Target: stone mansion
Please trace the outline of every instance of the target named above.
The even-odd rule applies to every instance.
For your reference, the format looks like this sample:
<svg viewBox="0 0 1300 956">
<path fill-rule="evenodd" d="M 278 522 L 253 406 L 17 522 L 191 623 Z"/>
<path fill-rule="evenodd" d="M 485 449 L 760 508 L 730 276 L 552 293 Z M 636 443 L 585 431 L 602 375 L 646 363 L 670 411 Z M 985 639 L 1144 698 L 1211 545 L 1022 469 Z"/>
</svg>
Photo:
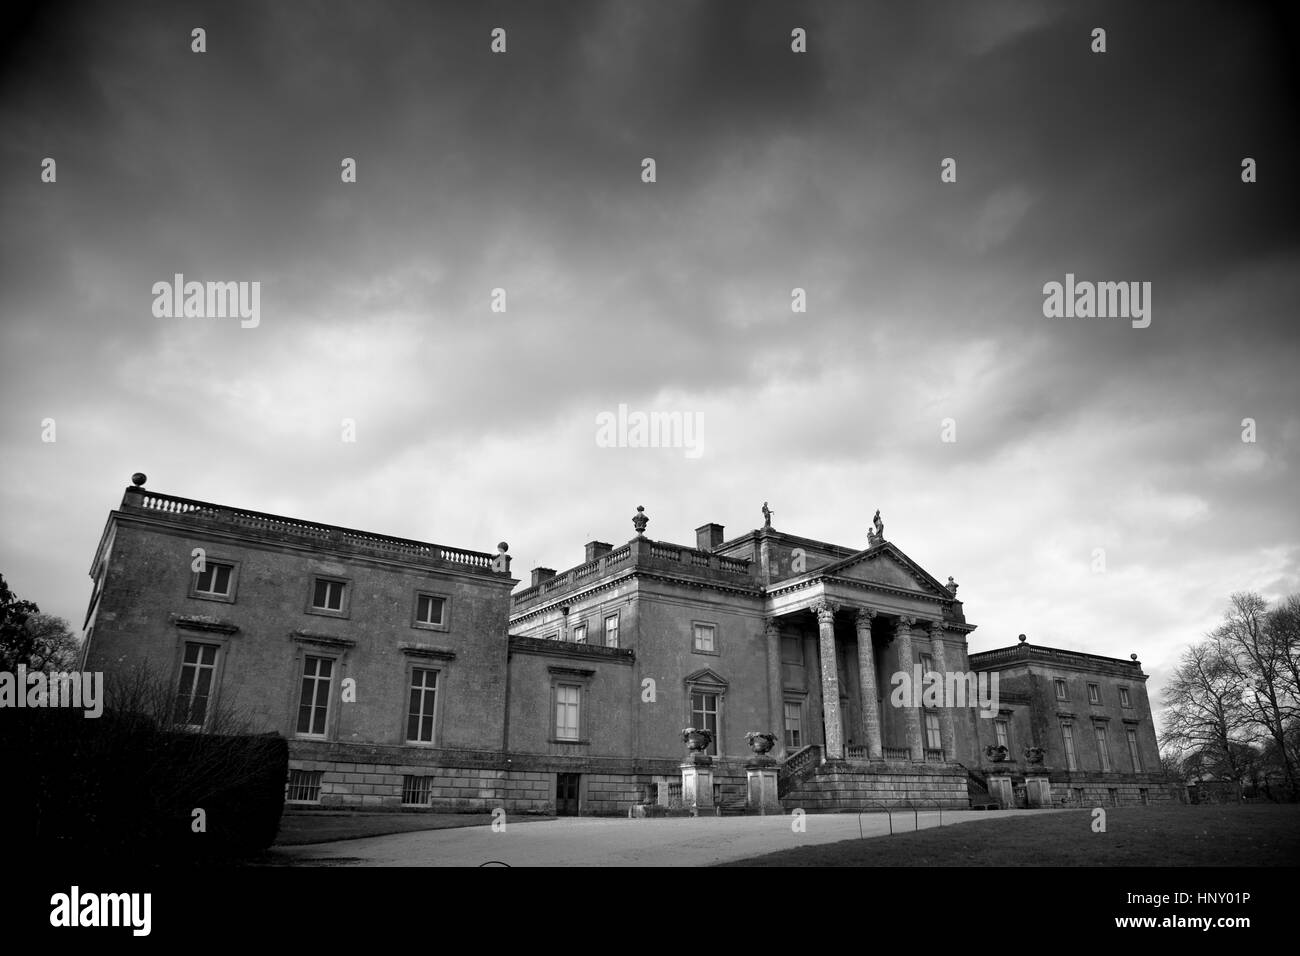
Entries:
<svg viewBox="0 0 1300 956">
<path fill-rule="evenodd" d="M 968 624 L 952 577 L 942 584 L 885 537 L 879 515 L 864 547 L 834 545 L 774 529 L 765 504 L 763 527 L 727 539 L 721 524 L 702 524 L 692 547 L 647 537 L 648 516 L 638 507 L 628 542 L 588 542 L 583 561 L 565 572 L 534 568 L 529 586 L 516 592 L 506 543 L 487 553 L 348 529 L 153 492 L 138 473 L 108 520 L 90 569 L 94 586 L 85 624 L 82 668 L 114 677 L 147 664 L 175 696 L 174 723 L 202 729 L 221 707 L 290 740 L 289 802 L 302 805 L 626 814 L 635 806 L 670 806 L 682 798 L 683 728 L 707 730 L 713 802 L 725 810 L 745 806 L 752 737 L 769 732 L 780 804 L 809 810 L 892 805 L 1122 804 L 1167 799 L 1141 664 L 1021 642 L 982 654 L 967 651 Z M 896 697 L 899 675 L 970 675 L 972 691 L 997 675 L 995 699 L 960 703 Z"/>
</svg>

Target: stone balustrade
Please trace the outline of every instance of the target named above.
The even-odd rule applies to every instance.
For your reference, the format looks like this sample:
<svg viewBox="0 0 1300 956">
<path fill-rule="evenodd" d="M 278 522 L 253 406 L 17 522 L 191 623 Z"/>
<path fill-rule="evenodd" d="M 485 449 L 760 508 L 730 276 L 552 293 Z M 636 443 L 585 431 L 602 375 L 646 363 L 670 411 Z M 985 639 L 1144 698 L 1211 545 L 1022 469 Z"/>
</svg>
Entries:
<svg viewBox="0 0 1300 956">
<path fill-rule="evenodd" d="M 561 594 L 581 588 L 610 574 L 630 568 L 660 571 L 747 585 L 758 586 L 753 563 L 746 559 L 732 558 L 697 549 L 658 542 L 647 538 L 638 538 L 596 559 L 570 569 L 531 587 L 520 590 L 513 595 L 513 612 L 552 600 Z"/>
<path fill-rule="evenodd" d="M 176 517 L 203 526 L 216 528 L 231 527 L 281 538 L 305 540 L 315 545 L 363 552 L 397 559 L 451 565 L 480 572 L 508 574 L 494 569 L 497 555 L 317 523 L 258 512 L 232 508 L 131 487 L 124 496 L 122 508 L 125 513 L 142 512 Z"/>
</svg>

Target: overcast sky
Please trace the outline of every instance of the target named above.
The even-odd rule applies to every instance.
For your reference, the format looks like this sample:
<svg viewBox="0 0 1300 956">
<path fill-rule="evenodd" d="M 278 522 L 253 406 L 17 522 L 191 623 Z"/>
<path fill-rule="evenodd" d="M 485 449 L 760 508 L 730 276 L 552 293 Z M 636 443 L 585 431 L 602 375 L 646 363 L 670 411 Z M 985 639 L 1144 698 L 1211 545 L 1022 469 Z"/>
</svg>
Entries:
<svg viewBox="0 0 1300 956">
<path fill-rule="evenodd" d="M 91 588 L 87 570 L 106 518 L 136 470 L 155 491 L 480 550 L 509 541 L 516 571 L 579 564 L 585 540 L 627 540 L 636 505 L 646 506 L 650 537 L 691 544 L 695 526 L 715 520 L 732 536 L 761 525 L 765 499 L 778 529 L 860 548 L 878 507 L 889 539 L 940 579 L 957 578 L 977 650 L 1030 641 L 1143 661 L 1154 700 L 1183 647 L 1216 623 L 1231 591 L 1253 589 L 1272 599 L 1300 589 L 1297 175 L 1296 17 L 1256 4 L 653 2 L 111 5 L 10 14 L 0 60 L 0 570 L 18 594 L 80 626 Z M 178 273 L 188 280 L 261 282 L 260 320 L 154 317 L 152 285 Z M 1043 284 L 1077 279 L 1151 283 L 1151 320 L 1044 317 Z M 699 415 L 703 450 L 598 447 L 596 417 L 619 408 Z M 490 52 L 492 28 L 506 29 L 507 53 Z M 790 51 L 793 28 L 807 30 L 807 54 Z M 342 158 L 357 160 L 357 183 L 341 182 Z M 207 53 L 191 52 L 192 28 L 206 29 Z M 1258 182 L 1242 183 L 1242 158 L 1256 159 Z M 506 289 L 506 313 L 490 311 L 492 289 Z M 1106 53 L 1091 52 L 1093 28 L 1106 28 Z M 807 313 L 791 311 L 793 288 L 806 289 Z M 940 182 L 943 159 L 956 159 L 956 182 Z M 56 182 L 41 182 L 43 158 L 56 159 Z M 655 158 L 657 182 L 642 182 L 643 158 Z M 1256 442 L 1242 442 L 1243 418 L 1255 419 Z"/>
</svg>

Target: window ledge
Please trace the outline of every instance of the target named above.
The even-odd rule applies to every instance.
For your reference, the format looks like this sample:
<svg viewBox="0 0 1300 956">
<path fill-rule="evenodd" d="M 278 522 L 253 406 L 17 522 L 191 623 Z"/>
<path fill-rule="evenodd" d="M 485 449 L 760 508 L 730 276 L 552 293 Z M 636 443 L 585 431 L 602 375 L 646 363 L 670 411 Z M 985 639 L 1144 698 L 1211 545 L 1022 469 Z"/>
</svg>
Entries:
<svg viewBox="0 0 1300 956">
<path fill-rule="evenodd" d="M 350 610 L 338 610 L 323 608 L 309 607 L 305 609 L 305 613 L 319 616 L 345 619 L 350 616 Z"/>
<path fill-rule="evenodd" d="M 191 591 L 189 595 L 191 599 L 210 601 L 221 603 L 231 604 L 235 603 L 235 598 L 233 594 L 226 595 L 194 591 Z"/>
</svg>

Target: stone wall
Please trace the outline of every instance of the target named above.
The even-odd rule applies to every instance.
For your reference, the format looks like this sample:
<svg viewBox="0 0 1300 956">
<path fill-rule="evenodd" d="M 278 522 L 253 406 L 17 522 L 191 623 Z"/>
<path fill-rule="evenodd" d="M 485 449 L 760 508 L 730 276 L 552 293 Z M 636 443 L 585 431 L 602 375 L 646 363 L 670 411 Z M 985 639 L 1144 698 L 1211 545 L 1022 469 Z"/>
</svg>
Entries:
<svg viewBox="0 0 1300 956">
<path fill-rule="evenodd" d="M 1081 781 L 1066 783 L 1053 780 L 1051 784 L 1053 804 L 1057 806 L 1082 807 L 1139 806 L 1144 804 L 1169 803 L 1173 800 L 1168 785 L 1163 782 L 1109 782 Z M 1146 801 L 1142 798 L 1146 790 Z"/>
<path fill-rule="evenodd" d="M 501 807 L 508 813 L 554 813 L 555 774 L 536 771 L 507 771 L 477 768 L 352 763 L 309 760 L 290 760 L 290 770 L 322 771 L 319 803 L 288 803 L 289 807 L 308 806 L 384 810 L 416 809 L 402 804 L 404 776 L 431 777 L 427 808 L 436 811 L 491 811 Z"/>
<path fill-rule="evenodd" d="M 650 779 L 648 775 L 589 774 L 583 776 L 584 792 L 580 798 L 580 814 L 585 815 L 625 815 L 632 805 L 642 802 Z"/>
</svg>

